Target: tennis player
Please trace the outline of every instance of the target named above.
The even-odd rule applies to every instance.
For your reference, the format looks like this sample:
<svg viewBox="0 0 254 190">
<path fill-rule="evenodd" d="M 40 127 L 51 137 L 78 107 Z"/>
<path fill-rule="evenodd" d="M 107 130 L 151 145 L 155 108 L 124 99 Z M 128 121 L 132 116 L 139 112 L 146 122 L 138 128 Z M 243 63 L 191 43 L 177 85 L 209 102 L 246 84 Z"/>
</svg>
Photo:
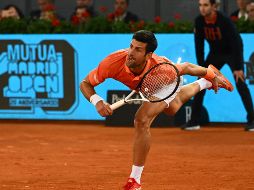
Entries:
<svg viewBox="0 0 254 190">
<path fill-rule="evenodd" d="M 210 67 L 206 68 L 189 63 L 175 64 L 179 71 L 180 75 L 188 74 L 189 75 L 201 77 L 202 78 L 190 84 L 184 85 L 180 84 L 174 95 L 164 101 L 155 103 L 145 102 L 142 103 L 135 116 L 134 123 L 135 130 L 133 154 L 133 163 L 131 173 L 123 190 L 141 190 L 141 183 L 140 181 L 145 162 L 150 148 L 150 126 L 152 122 L 160 112 L 165 112 L 170 115 L 174 115 L 186 101 L 199 92 L 204 89 L 213 89 L 217 94 L 218 88 L 224 88 L 230 91 L 234 90 L 231 84 L 221 73 L 218 73 L 214 67 Z M 80 84 L 81 91 L 87 100 L 91 102 L 96 108 L 99 114 L 104 117 L 114 114 L 113 111 L 108 103 L 107 103 L 95 92 L 94 87 L 98 85 L 108 78 L 112 78 L 123 83 L 131 89 L 135 89 L 144 74 L 154 65 L 163 62 L 171 62 L 165 57 L 159 56 L 153 53 L 157 47 L 157 40 L 155 36 L 152 32 L 144 30 L 135 32 L 134 34 L 129 48 L 117 51 L 111 54 L 101 61 L 98 67 L 91 71 Z"/>
</svg>

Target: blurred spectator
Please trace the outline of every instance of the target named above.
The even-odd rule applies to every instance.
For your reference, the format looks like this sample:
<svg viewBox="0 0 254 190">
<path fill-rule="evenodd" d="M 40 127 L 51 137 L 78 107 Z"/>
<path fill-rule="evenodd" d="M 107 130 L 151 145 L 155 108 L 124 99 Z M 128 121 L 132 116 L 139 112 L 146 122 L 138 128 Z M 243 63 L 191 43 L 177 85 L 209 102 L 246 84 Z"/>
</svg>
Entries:
<svg viewBox="0 0 254 190">
<path fill-rule="evenodd" d="M 127 23 L 131 22 L 129 21 L 137 22 L 138 20 L 138 19 L 137 15 L 134 14 L 129 11 L 128 12 L 129 0 L 115 0 L 114 11 L 115 12 L 109 15 L 110 19 L 114 20 L 115 21 L 123 21 Z"/>
<path fill-rule="evenodd" d="M 87 12 L 90 12 L 88 13 L 92 16 L 91 17 L 97 16 L 97 14 L 95 10 L 94 9 L 93 4 L 93 0 L 76 0 L 76 9 L 79 8 L 85 8 Z"/>
<path fill-rule="evenodd" d="M 248 20 L 250 21 L 254 21 L 254 2 L 252 2 L 248 4 L 246 8 L 248 15 Z"/>
<path fill-rule="evenodd" d="M 55 13 L 55 9 L 54 0 L 37 0 L 37 4 L 39 5 L 39 10 L 36 10 L 32 11 L 30 15 L 31 19 L 35 20 L 38 19 L 43 19 L 47 20 L 60 19 L 62 20 L 64 18 Z"/>
<path fill-rule="evenodd" d="M 245 20 L 249 19 L 248 18 L 248 15 L 246 9 L 247 4 L 251 1 L 249 0 L 236 0 L 237 6 L 239 8 L 230 15 L 232 19 L 233 17 L 234 19 L 234 17 L 239 19 L 242 18 Z"/>
<path fill-rule="evenodd" d="M 76 0 L 76 6 L 75 10 L 72 14 L 71 17 L 71 21 L 74 23 L 81 23 L 86 22 L 89 18 L 97 16 L 97 14 L 95 10 L 94 9 L 93 4 L 93 0 Z"/>
<path fill-rule="evenodd" d="M 7 5 L 4 9 L 0 11 L 0 19 L 5 18 L 11 18 L 20 19 L 24 17 L 24 16 L 22 12 L 17 6 L 13 5 Z"/>
</svg>

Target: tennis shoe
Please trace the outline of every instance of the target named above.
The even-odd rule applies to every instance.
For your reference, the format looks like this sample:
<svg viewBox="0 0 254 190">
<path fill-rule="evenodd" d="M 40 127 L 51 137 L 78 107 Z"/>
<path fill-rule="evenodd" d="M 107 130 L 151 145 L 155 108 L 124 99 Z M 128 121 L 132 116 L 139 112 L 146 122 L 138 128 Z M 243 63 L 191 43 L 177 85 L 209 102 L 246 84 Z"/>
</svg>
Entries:
<svg viewBox="0 0 254 190">
<path fill-rule="evenodd" d="M 191 120 L 189 120 L 186 124 L 182 125 L 181 128 L 182 130 L 191 131 L 195 131 L 200 129 L 200 124 L 198 122 L 194 122 Z"/>
<path fill-rule="evenodd" d="M 133 178 L 128 178 L 126 185 L 122 188 L 125 190 L 141 190 L 141 185 L 137 183 L 135 179 Z"/>
<path fill-rule="evenodd" d="M 210 64 L 208 67 L 208 69 L 210 69 L 216 74 L 217 78 L 219 78 L 221 82 L 219 84 L 219 88 L 223 88 L 231 92 L 231 90 L 232 92 L 234 88 L 230 81 L 220 72 L 217 68 Z M 210 89 L 214 89 L 213 85 Z"/>
<path fill-rule="evenodd" d="M 245 128 L 245 131 L 254 132 L 254 121 L 250 122 L 249 122 Z"/>
</svg>

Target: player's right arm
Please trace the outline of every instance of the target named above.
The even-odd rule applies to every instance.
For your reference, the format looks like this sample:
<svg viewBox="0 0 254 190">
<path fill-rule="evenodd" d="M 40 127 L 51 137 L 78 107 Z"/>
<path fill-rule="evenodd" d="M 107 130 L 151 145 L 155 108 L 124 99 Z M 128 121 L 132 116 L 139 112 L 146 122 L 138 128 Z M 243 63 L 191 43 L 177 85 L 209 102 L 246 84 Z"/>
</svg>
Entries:
<svg viewBox="0 0 254 190">
<path fill-rule="evenodd" d="M 102 83 L 108 78 L 112 78 L 113 75 L 119 71 L 114 71 L 114 69 L 112 69 L 112 65 L 117 64 L 119 60 L 124 59 L 126 56 L 126 50 L 120 50 L 111 54 L 101 61 L 97 68 L 96 68 L 89 73 L 80 84 L 80 89 L 83 94 L 87 100 L 91 102 L 96 108 L 98 113 L 102 116 L 105 117 L 111 115 L 112 115 L 113 112 L 108 103 L 105 102 L 96 92 L 94 88 L 96 86 Z"/>
<path fill-rule="evenodd" d="M 98 95 L 97 95 L 93 85 L 91 83 L 89 79 L 89 74 L 80 84 L 80 89 L 85 98 L 89 101 L 95 106 L 97 111 L 101 116 L 105 117 L 111 115 L 112 115 L 113 112 L 108 103 L 107 103 Z"/>
</svg>

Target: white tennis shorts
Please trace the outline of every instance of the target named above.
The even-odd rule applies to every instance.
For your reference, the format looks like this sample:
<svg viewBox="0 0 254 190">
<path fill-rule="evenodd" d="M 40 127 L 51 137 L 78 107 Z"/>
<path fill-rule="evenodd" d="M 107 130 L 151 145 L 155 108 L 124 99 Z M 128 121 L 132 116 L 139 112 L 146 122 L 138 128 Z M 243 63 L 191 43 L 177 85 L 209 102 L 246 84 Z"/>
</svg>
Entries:
<svg viewBox="0 0 254 190">
<path fill-rule="evenodd" d="M 180 76 L 180 82 L 178 87 L 175 93 L 167 99 L 163 101 L 166 102 L 167 106 L 168 107 L 171 101 L 174 100 L 174 99 L 178 93 L 181 89 L 181 88 L 183 85 L 183 76 Z M 174 90 L 173 88 L 172 90 Z"/>
</svg>

